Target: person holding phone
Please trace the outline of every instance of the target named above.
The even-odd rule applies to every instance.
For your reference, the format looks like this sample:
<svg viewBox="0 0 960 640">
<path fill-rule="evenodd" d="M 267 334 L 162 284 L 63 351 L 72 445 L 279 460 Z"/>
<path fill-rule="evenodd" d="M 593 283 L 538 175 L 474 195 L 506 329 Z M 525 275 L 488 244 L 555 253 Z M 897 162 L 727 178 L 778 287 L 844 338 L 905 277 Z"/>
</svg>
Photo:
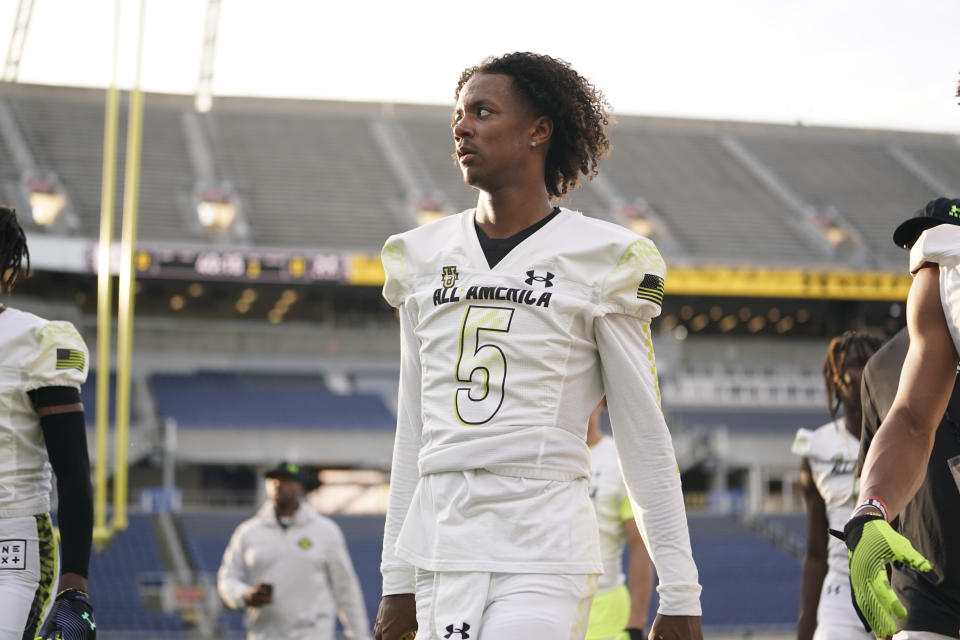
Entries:
<svg viewBox="0 0 960 640">
<path fill-rule="evenodd" d="M 229 608 L 246 610 L 245 622 L 248 640 L 285 640 L 306 637 L 318 640 L 332 640 L 335 636 L 335 616 L 339 616 L 346 638 L 353 640 L 371 640 L 370 627 L 360 587 L 341 530 L 334 521 L 321 515 L 303 502 L 305 479 L 301 466 L 291 462 L 283 462 L 266 472 L 266 491 L 268 499 L 255 516 L 240 524 L 235 531 L 224 554 L 217 581 L 219 594 Z"/>
</svg>

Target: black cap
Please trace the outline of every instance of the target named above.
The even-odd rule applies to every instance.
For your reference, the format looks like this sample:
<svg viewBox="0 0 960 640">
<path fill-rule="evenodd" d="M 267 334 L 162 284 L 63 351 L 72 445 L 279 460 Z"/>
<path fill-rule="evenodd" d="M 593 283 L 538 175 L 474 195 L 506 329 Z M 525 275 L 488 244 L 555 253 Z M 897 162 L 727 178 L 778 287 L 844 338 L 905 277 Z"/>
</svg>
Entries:
<svg viewBox="0 0 960 640">
<path fill-rule="evenodd" d="M 898 226 L 893 235 L 893 240 L 896 245 L 909 250 L 917 240 L 920 234 L 927 229 L 945 223 L 949 224 L 960 225 L 960 199 L 939 198 L 930 202 L 923 208 L 916 212 L 915 216 L 905 221 Z"/>
<path fill-rule="evenodd" d="M 265 478 L 271 478 L 286 477 L 291 478 L 305 484 L 306 478 L 303 469 L 299 464 L 287 461 L 283 461 L 274 467 L 268 470 L 265 474 Z"/>
</svg>

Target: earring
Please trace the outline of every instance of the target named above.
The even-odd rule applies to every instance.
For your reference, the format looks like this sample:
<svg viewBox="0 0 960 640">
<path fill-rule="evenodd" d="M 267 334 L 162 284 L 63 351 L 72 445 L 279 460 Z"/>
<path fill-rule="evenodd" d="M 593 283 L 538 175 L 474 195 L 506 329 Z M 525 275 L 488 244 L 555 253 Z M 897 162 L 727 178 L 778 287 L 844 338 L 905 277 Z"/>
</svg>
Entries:
<svg viewBox="0 0 960 640">
<path fill-rule="evenodd" d="M 530 146 L 532 148 L 536 147 L 537 144 L 536 141 L 531 141 Z"/>
</svg>

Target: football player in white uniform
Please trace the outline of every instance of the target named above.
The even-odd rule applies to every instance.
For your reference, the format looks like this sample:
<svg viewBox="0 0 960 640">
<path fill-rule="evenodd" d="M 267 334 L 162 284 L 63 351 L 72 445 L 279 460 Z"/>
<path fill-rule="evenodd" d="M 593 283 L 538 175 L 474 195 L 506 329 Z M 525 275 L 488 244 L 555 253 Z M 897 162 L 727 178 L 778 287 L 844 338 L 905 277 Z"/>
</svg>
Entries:
<svg viewBox="0 0 960 640">
<path fill-rule="evenodd" d="M 608 151 L 606 102 L 598 91 L 564 62 L 537 54 L 512 53 L 463 71 L 458 85 L 452 124 L 456 158 L 466 183 L 479 191 L 477 207 L 388 239 L 382 253 L 386 279 L 383 296 L 400 312 L 401 365 L 397 431 L 382 560 L 383 594 L 374 633 L 380 640 L 398 640 L 419 627 L 419 640 L 583 638 L 597 577 L 602 571 L 596 517 L 588 495 L 590 455 L 585 442 L 587 420 L 605 393 L 621 461 L 638 524 L 660 577 L 660 607 L 651 632 L 662 639 L 701 638 L 698 576 L 691 552 L 678 469 L 670 435 L 661 413 L 649 322 L 661 309 L 665 265 L 653 243 L 617 225 L 593 219 L 550 203 L 578 184 L 579 174 L 593 175 L 598 159 Z"/>
<path fill-rule="evenodd" d="M 897 561 L 921 571 L 929 571 L 932 565 L 887 524 L 898 515 L 923 482 L 937 429 L 945 412 L 955 383 L 960 347 L 960 225 L 960 200 L 939 198 L 930 202 L 913 217 L 899 226 L 894 235 L 895 244 L 910 249 L 910 271 L 914 277 L 907 301 L 907 325 L 910 341 L 896 396 L 869 449 L 862 474 L 860 503 L 844 530 L 849 556 L 850 575 L 856 602 L 866 622 L 879 638 L 897 631 L 893 617 L 902 618 L 907 614 L 888 582 L 885 565 Z M 897 634 L 897 638 L 936 638 L 939 634 L 905 631 Z"/>
<path fill-rule="evenodd" d="M 599 525 L 601 554 L 604 570 L 599 579 L 589 618 L 586 640 L 646 640 L 647 615 L 653 586 L 653 568 L 635 520 L 618 461 L 616 447 L 612 439 L 604 436 L 600 422 L 606 402 L 601 402 L 590 416 L 586 441 L 591 451 L 591 471 L 590 496 L 595 508 Z M 628 569 L 625 577 L 622 567 L 624 546 L 629 549 Z"/>
<path fill-rule="evenodd" d="M 66 322 L 52 322 L 0 304 L 0 640 L 64 638 L 79 639 L 94 638 L 96 626 L 87 596 L 87 575 L 92 533 L 92 499 L 84 417 L 79 391 L 87 373 L 87 348 L 74 326 Z M 21 273 L 30 269 L 26 240 L 13 210 L 0 205 L 0 287 L 9 294 Z M 59 526 L 62 540 L 62 560 L 58 562 L 57 544 L 50 518 L 51 468 L 57 477 Z M 40 625 L 48 611 L 49 616 L 41 631 Z"/>
<path fill-rule="evenodd" d="M 797 640 L 869 640 L 870 634 L 865 631 L 852 605 L 849 583 L 846 548 L 843 542 L 828 535 L 828 528 L 839 530 L 849 518 L 857 497 L 855 469 L 858 455 L 862 415 L 860 400 L 860 383 L 865 363 L 879 347 L 878 340 L 849 331 L 830 341 L 823 367 L 829 408 L 832 421 L 814 430 L 798 429 L 792 448 L 793 453 L 803 457 L 800 479 L 807 508 L 807 545 L 803 563 L 800 610 L 797 629 Z M 842 406 L 844 417 L 837 419 L 837 413 Z"/>
</svg>

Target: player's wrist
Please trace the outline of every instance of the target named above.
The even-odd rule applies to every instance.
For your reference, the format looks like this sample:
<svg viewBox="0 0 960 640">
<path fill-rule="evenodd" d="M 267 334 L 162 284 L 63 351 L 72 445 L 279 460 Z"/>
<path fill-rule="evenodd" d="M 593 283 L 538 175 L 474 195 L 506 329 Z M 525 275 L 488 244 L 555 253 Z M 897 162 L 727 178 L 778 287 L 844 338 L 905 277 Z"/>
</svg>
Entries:
<svg viewBox="0 0 960 640">
<path fill-rule="evenodd" d="M 889 521 L 889 512 L 885 504 L 881 498 L 874 496 L 868 496 L 861 499 L 860 503 L 852 512 L 851 517 L 870 514 L 880 515 L 885 521 Z"/>
</svg>

